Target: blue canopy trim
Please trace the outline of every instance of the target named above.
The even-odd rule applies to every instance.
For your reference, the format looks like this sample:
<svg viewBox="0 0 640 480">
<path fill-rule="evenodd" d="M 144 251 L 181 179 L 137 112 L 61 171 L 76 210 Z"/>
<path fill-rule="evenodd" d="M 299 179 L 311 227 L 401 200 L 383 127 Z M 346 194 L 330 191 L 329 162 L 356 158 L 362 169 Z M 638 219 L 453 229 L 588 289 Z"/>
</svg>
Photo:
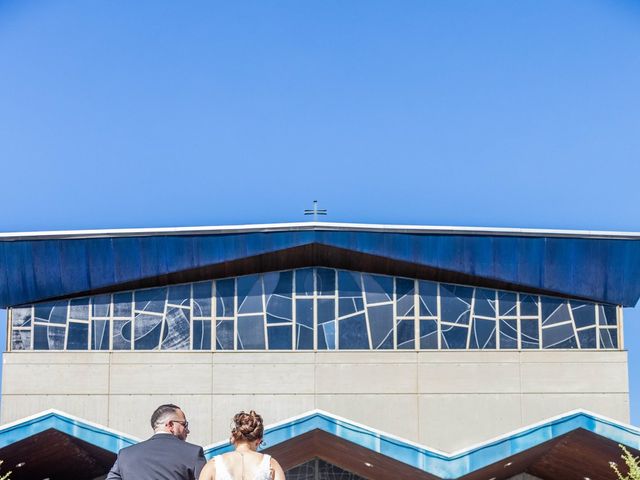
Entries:
<svg viewBox="0 0 640 480">
<path fill-rule="evenodd" d="M 449 454 L 425 447 L 351 422 L 322 411 L 315 411 L 310 413 L 265 429 L 264 440 L 270 447 L 316 429 L 323 431 L 444 479 L 458 478 L 495 463 L 505 460 L 514 455 L 578 429 L 583 429 L 615 442 L 626 445 L 635 449 L 640 449 L 640 429 L 613 421 L 582 410 L 576 410 L 461 451 Z M 209 458 L 233 450 L 232 445 L 227 441 L 205 447 L 205 456 Z"/>
<path fill-rule="evenodd" d="M 506 459 L 548 441 L 578 429 L 583 429 L 615 442 L 640 450 L 640 428 L 620 423 L 583 410 L 577 410 L 533 425 L 469 448 L 449 454 L 389 435 L 320 410 L 316 410 L 266 428 L 264 439 L 270 447 L 318 429 L 441 478 L 446 479 L 457 478 Z M 77 418 L 56 410 L 50 410 L 0 427 L 0 449 L 49 429 L 56 430 L 116 454 L 122 448 L 138 443 L 138 439 Z M 205 447 L 205 456 L 209 458 L 232 450 L 232 446 L 227 440 Z"/>
<path fill-rule="evenodd" d="M 0 238 L 0 308 L 71 296 L 102 289 L 113 289 L 143 279 L 156 279 L 159 285 L 169 275 L 213 266 L 311 245 L 319 245 L 430 269 L 506 284 L 528 290 L 555 292 L 559 295 L 617 305 L 634 306 L 640 296 L 640 238 L 581 237 L 494 235 L 469 233 L 437 234 L 428 231 L 407 233 L 343 228 L 336 230 L 323 229 L 321 224 L 305 230 L 276 231 L 185 235 L 153 234 L 149 236 L 77 238 Z"/>
<path fill-rule="evenodd" d="M 0 427 L 0 449 L 49 429 L 53 429 L 116 454 L 123 448 L 138 443 L 138 439 L 117 432 L 112 430 L 77 418 L 56 410 L 48 410 L 33 416 Z"/>
</svg>

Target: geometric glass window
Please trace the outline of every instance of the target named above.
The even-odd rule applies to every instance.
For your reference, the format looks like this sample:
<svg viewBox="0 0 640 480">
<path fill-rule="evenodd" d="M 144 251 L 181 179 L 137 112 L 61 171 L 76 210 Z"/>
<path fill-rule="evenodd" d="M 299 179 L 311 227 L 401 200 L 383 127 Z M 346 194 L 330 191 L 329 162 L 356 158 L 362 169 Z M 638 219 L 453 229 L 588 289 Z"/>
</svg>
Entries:
<svg viewBox="0 0 640 480">
<path fill-rule="evenodd" d="M 196 351 L 229 350 L 475 350 L 518 349 L 619 349 L 619 307 L 545 296 L 328 268 L 317 267 L 272 272 L 69 299 L 10 308 L 11 350 L 192 350 Z"/>
</svg>

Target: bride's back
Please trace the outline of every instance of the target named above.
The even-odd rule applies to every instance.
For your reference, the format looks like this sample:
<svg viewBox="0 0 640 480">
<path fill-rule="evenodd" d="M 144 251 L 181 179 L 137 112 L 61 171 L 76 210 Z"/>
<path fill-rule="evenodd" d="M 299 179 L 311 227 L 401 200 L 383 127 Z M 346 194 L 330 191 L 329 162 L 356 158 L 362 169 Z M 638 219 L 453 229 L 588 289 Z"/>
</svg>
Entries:
<svg viewBox="0 0 640 480">
<path fill-rule="evenodd" d="M 224 479 L 223 474 L 220 470 L 225 471 L 232 480 L 265 480 L 271 478 L 270 469 L 271 469 L 269 456 L 253 451 L 246 451 L 240 452 L 236 451 L 223 454 L 220 458 L 222 461 L 223 465 L 218 465 L 218 459 L 216 459 L 216 480 L 218 480 L 218 474 L 221 473 L 220 480 Z"/>
<path fill-rule="evenodd" d="M 259 453 L 256 450 L 262 442 L 264 431 L 262 417 L 253 410 L 248 413 L 242 411 L 234 416 L 233 421 L 234 425 L 231 434 L 231 441 L 235 447 L 235 451 L 216 456 L 206 464 L 200 475 L 199 480 L 285 480 L 284 472 L 276 460 L 265 454 Z"/>
</svg>

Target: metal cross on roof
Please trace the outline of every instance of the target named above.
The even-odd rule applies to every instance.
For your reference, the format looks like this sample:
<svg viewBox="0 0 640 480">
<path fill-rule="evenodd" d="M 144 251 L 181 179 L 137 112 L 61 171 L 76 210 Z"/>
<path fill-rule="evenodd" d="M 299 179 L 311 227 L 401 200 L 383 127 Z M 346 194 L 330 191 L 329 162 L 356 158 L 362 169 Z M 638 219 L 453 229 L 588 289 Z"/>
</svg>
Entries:
<svg viewBox="0 0 640 480">
<path fill-rule="evenodd" d="M 313 204 L 313 209 L 305 209 L 304 211 L 304 215 L 313 215 L 313 222 L 317 221 L 317 216 L 320 215 L 327 215 L 327 210 L 325 209 L 318 209 L 318 201 L 314 199 Z"/>
</svg>

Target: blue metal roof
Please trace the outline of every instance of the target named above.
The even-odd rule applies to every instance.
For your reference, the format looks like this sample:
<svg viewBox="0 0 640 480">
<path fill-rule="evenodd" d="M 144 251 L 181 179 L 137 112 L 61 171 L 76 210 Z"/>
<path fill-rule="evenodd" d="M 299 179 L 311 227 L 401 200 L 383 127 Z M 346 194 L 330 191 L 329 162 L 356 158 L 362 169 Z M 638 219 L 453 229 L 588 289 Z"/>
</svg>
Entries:
<svg viewBox="0 0 640 480">
<path fill-rule="evenodd" d="M 56 410 L 48 410 L 38 414 L 0 427 L 0 449 L 50 429 L 54 429 L 61 432 L 116 454 L 123 448 L 139 442 L 137 438 L 128 436 L 105 427 L 86 421 Z"/>
<path fill-rule="evenodd" d="M 514 432 L 490 441 L 450 454 L 419 445 L 369 428 L 332 415 L 322 411 L 316 411 L 265 429 L 264 440 L 270 447 L 316 429 L 321 430 L 441 478 L 446 479 L 458 478 L 498 462 L 548 441 L 578 429 L 583 429 L 620 444 L 626 445 L 635 449 L 640 449 L 640 429 L 619 423 L 583 410 L 576 410 Z M 205 448 L 205 456 L 209 458 L 232 450 L 233 446 L 226 441 Z"/>
<path fill-rule="evenodd" d="M 523 452 L 578 429 L 582 429 L 614 442 L 640 450 L 640 429 L 611 420 L 583 410 L 573 411 L 463 450 L 449 454 L 392 436 L 322 411 L 317 410 L 266 428 L 264 439 L 271 447 L 311 431 L 318 429 L 443 479 L 459 478 Z M 48 429 L 54 429 L 114 453 L 127 446 L 137 443 L 139 440 L 55 410 L 51 410 L 0 427 L 0 449 Z M 233 448 L 227 440 L 204 448 L 206 458 L 229 451 Z"/>
<path fill-rule="evenodd" d="M 109 232 L 69 232 L 41 234 L 0 234 L 0 308 L 73 295 L 103 289 L 117 289 L 118 285 L 277 252 L 306 245 L 322 245 L 385 259 L 510 285 L 515 289 L 532 290 L 607 303 L 634 306 L 640 296 L 640 236 L 632 235 L 586 232 L 528 231 L 497 229 L 440 229 L 311 223 L 261 227 L 223 228 Z"/>
</svg>

